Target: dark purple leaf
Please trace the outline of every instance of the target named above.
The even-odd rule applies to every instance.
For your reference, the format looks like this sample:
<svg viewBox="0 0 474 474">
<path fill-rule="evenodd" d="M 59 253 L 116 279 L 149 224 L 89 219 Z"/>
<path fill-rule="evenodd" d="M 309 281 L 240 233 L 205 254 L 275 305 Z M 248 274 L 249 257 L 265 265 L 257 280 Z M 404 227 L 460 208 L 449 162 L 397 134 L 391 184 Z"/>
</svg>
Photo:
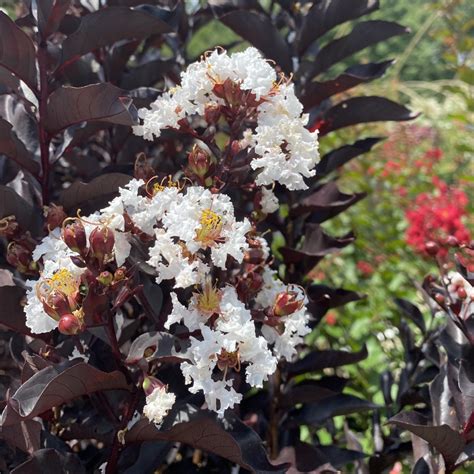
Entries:
<svg viewBox="0 0 474 474">
<path fill-rule="evenodd" d="M 165 75 L 172 75 L 177 79 L 180 77 L 176 70 L 176 61 L 168 60 L 156 59 L 158 60 L 149 61 L 134 68 L 124 75 L 120 83 L 120 86 L 127 90 L 145 87 L 153 87 L 158 81 L 163 79 Z"/>
<path fill-rule="evenodd" d="M 55 406 L 61 405 L 81 396 L 90 394 L 97 391 L 120 389 L 127 390 L 131 389 L 122 372 L 117 371 L 106 373 L 86 363 L 75 360 L 65 362 L 57 365 L 44 368 L 35 374 L 20 387 L 11 398 L 12 405 L 22 418 L 32 418 Z"/>
<path fill-rule="evenodd" d="M 462 360 L 459 371 L 459 386 L 463 396 L 467 397 L 474 398 L 474 368 L 472 363 L 472 359 L 470 360 Z"/>
<path fill-rule="evenodd" d="M 110 45 L 118 41 L 126 39 L 130 40 L 135 39 L 140 40 L 152 35 L 156 35 L 171 32 L 173 29 L 171 25 L 175 18 L 174 12 L 149 5 L 144 5 L 136 8 L 130 8 L 123 6 L 119 6 L 104 8 L 83 17 L 78 28 L 64 40 L 63 45 L 61 64 L 70 62 L 87 53 L 102 47 Z"/>
<path fill-rule="evenodd" d="M 32 0 L 31 4 L 31 8 L 33 16 L 36 20 L 39 30 L 43 39 L 48 38 L 52 33 L 56 32 L 71 3 L 71 0 Z"/>
<path fill-rule="evenodd" d="M 99 176 L 88 183 L 75 182 L 62 193 L 59 200 L 66 210 L 69 210 L 80 207 L 86 203 L 100 199 L 108 201 L 117 193 L 119 188 L 125 186 L 131 180 L 130 176 L 119 173 L 110 173 Z"/>
<path fill-rule="evenodd" d="M 334 368 L 350 364 L 353 364 L 363 360 L 368 356 L 367 348 L 364 346 L 360 351 L 351 353 L 346 351 L 329 350 L 321 351 L 314 351 L 303 358 L 293 363 L 287 364 L 287 371 L 289 376 L 294 376 L 310 372 L 320 371 L 326 368 Z"/>
<path fill-rule="evenodd" d="M 323 424 L 327 419 L 336 416 L 345 415 L 378 408 L 378 406 L 369 401 L 351 395 L 343 394 L 339 394 L 325 398 L 317 403 L 306 404 L 301 409 L 295 410 L 294 414 L 289 417 L 289 425 L 314 425 L 318 426 Z"/>
<path fill-rule="evenodd" d="M 0 219 L 11 215 L 15 216 L 18 223 L 19 223 L 23 230 L 30 230 L 34 235 L 41 228 L 42 222 L 42 218 L 41 213 L 39 213 L 26 201 L 21 197 L 10 187 L 0 185 Z"/>
<path fill-rule="evenodd" d="M 304 17 L 303 24 L 297 35 L 297 47 L 299 54 L 303 53 L 312 42 L 334 27 L 347 21 L 352 20 L 369 13 L 379 8 L 379 4 L 378 0 L 321 0 L 312 3 L 313 5 Z"/>
<path fill-rule="evenodd" d="M 473 461 L 474 459 L 474 441 L 468 444 L 461 453 L 456 461 L 456 465 L 459 465 L 468 461 Z"/>
<path fill-rule="evenodd" d="M 334 150 L 323 156 L 320 161 L 316 166 L 317 177 L 322 177 L 342 166 L 352 159 L 371 150 L 373 146 L 383 139 L 379 137 L 369 138 L 356 141 L 353 145 L 346 145 L 340 148 Z"/>
<path fill-rule="evenodd" d="M 255 432 L 243 423 L 231 411 L 222 421 L 213 413 L 200 410 L 190 405 L 173 409 L 165 419 L 160 429 L 146 419 L 141 420 L 135 424 L 125 436 L 125 441 L 129 443 L 159 440 L 185 443 L 195 448 L 210 452 L 229 460 L 245 469 L 258 472 L 284 472 L 283 466 L 274 466 L 269 463 L 261 440 Z"/>
<path fill-rule="evenodd" d="M 321 452 L 327 457 L 331 465 L 338 469 L 342 468 L 348 464 L 362 459 L 367 456 L 362 452 L 356 450 L 340 448 L 334 445 L 328 445 L 326 446 L 318 446 L 317 449 Z"/>
<path fill-rule="evenodd" d="M 318 402 L 323 399 L 336 394 L 334 391 L 324 387 L 319 384 L 318 381 L 305 381 L 297 385 L 291 387 L 281 395 L 279 402 L 282 407 L 291 407 L 301 403 L 313 403 Z"/>
<path fill-rule="evenodd" d="M 427 461 L 422 457 L 417 460 L 414 466 L 411 474 L 432 474 L 432 471 Z"/>
<path fill-rule="evenodd" d="M 408 301 L 401 298 L 394 298 L 394 300 L 399 309 L 412 321 L 414 322 L 417 327 L 421 330 L 424 335 L 426 328 L 425 322 L 421 311 L 417 307 Z"/>
<path fill-rule="evenodd" d="M 289 264 L 296 263 L 305 263 L 307 267 L 314 266 L 323 256 L 341 249 L 352 243 L 355 239 L 352 233 L 346 235 L 338 238 L 330 236 L 324 232 L 319 224 L 307 224 L 304 240 L 302 245 L 299 249 L 284 247 L 279 249 L 284 259 L 285 263 Z"/>
<path fill-rule="evenodd" d="M 334 79 L 323 82 L 312 81 L 307 84 L 304 89 L 301 100 L 306 110 L 318 105 L 324 100 L 334 95 L 348 90 L 360 84 L 369 82 L 382 76 L 393 61 L 390 60 L 379 63 L 362 64 L 350 67 L 345 72 Z"/>
<path fill-rule="evenodd" d="M 78 88 L 63 86 L 51 94 L 48 100 L 46 125 L 49 132 L 55 134 L 72 125 L 87 121 L 100 121 L 130 126 L 136 122 L 136 111 L 131 99 L 126 96 L 126 92 L 110 84 L 102 83 Z"/>
<path fill-rule="evenodd" d="M 236 10 L 219 17 L 220 21 L 244 39 L 260 50 L 268 58 L 273 60 L 287 73 L 292 72 L 292 63 L 290 49 L 283 37 L 275 27 L 270 19 L 264 14 L 251 11 L 240 10 Z"/>
<path fill-rule="evenodd" d="M 349 303 L 355 301 L 365 298 L 365 295 L 350 290 L 346 290 L 342 288 L 331 288 L 327 286 L 313 284 L 307 288 L 307 292 L 309 299 L 308 309 L 314 318 L 318 320 L 322 318 L 327 311 L 331 308 L 339 307 Z"/>
<path fill-rule="evenodd" d="M 14 75 L 10 71 L 4 67 L 0 66 L 0 94 L 7 94 L 11 92 L 17 92 L 19 88 L 20 84 L 19 79 Z"/>
<path fill-rule="evenodd" d="M 308 74 L 310 78 L 315 77 L 343 59 L 374 44 L 378 43 L 394 36 L 409 33 L 408 29 L 394 22 L 390 22 L 381 20 L 374 20 L 359 23 L 355 25 L 352 31 L 347 35 L 330 42 L 322 48 L 317 54 L 314 61 L 308 67 Z"/>
<path fill-rule="evenodd" d="M 430 385 L 429 388 L 431 402 L 433 415 L 433 420 L 434 424 L 439 425 L 445 424 L 456 430 L 459 425 L 455 410 L 453 410 L 454 400 L 449 385 L 446 367 L 442 366 L 439 373 Z"/>
<path fill-rule="evenodd" d="M 309 445 L 305 443 L 298 442 L 295 446 L 285 446 L 280 452 L 278 456 L 273 462 L 276 463 L 288 463 L 290 466 L 286 473 L 287 474 L 336 474 L 341 471 L 336 470 L 329 462 L 327 458 L 317 447 Z"/>
<path fill-rule="evenodd" d="M 358 193 L 351 195 L 343 193 L 339 190 L 335 181 L 330 181 L 320 187 L 310 195 L 302 199 L 290 209 L 290 214 L 295 217 L 307 213 L 311 213 L 310 222 L 321 223 L 333 217 L 342 212 L 365 197 L 367 193 Z"/>
<path fill-rule="evenodd" d="M 39 164 L 33 160 L 31 155 L 22 142 L 18 138 L 12 129 L 12 124 L 1 118 L 0 119 L 0 154 L 4 154 L 14 161 L 23 169 L 35 175 L 39 172 Z"/>
<path fill-rule="evenodd" d="M 4 12 L 0 11 L 0 65 L 8 70 L 24 81 L 32 90 L 36 90 L 36 77 L 37 73 L 36 69 L 35 52 L 34 44 L 27 34 L 20 29 Z"/>
<path fill-rule="evenodd" d="M 319 121 L 319 126 L 309 128 L 319 128 L 321 135 L 349 126 L 356 124 L 383 121 L 402 121 L 411 120 L 417 117 L 417 115 L 405 107 L 386 98 L 374 96 L 365 96 L 363 97 L 356 97 L 348 99 L 336 105 L 325 112 L 323 116 Z"/>
<path fill-rule="evenodd" d="M 67 473 L 68 474 L 85 474 L 86 471 L 77 457 L 73 454 L 58 451 L 54 449 L 42 449 L 35 452 L 32 457 L 11 471 L 11 474 L 30 474 L 34 473 L 49 474 Z"/>
<path fill-rule="evenodd" d="M 174 348 L 178 341 L 179 340 L 170 333 L 162 332 L 150 332 L 142 334 L 132 342 L 126 361 L 127 364 L 135 364 L 145 358 L 149 362 L 154 360 L 167 361 L 176 361 L 180 362 L 186 358 Z M 152 349 L 153 351 L 145 357 L 145 353 L 148 349 Z"/>
<path fill-rule="evenodd" d="M 402 412 L 389 420 L 389 423 L 395 424 L 401 428 L 409 431 L 427 441 L 442 454 L 445 460 L 448 465 L 453 465 L 465 446 L 465 442 L 461 435 L 445 424 L 438 426 L 430 426 L 427 419 L 415 412 Z"/>
</svg>

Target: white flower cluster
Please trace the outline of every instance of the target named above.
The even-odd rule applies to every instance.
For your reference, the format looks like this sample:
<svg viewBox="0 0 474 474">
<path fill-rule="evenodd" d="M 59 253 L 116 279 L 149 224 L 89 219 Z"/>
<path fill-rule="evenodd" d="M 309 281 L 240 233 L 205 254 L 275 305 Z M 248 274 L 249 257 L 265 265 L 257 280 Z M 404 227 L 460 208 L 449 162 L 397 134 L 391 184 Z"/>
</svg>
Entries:
<svg viewBox="0 0 474 474">
<path fill-rule="evenodd" d="M 165 93 L 152 104 L 150 109 L 140 109 L 138 113 L 143 122 L 134 128 L 134 133 L 150 140 L 160 136 L 162 130 L 166 128 L 179 129 L 181 120 L 197 115 L 204 116 L 205 108 L 228 105 L 221 94 L 216 94 L 216 87 L 223 85 L 227 81 L 232 81 L 242 93 L 252 94 L 252 115 L 256 120 L 256 128 L 243 130 L 241 145 L 251 147 L 257 156 L 251 163 L 252 169 L 260 171 L 255 181 L 259 185 L 268 185 L 279 182 L 291 190 L 304 189 L 308 188 L 303 178 L 313 176 L 315 172 L 314 168 L 319 158 L 318 149 L 318 131 L 311 132 L 306 128 L 308 116 L 302 115 L 303 107 L 295 95 L 293 84 L 284 81 L 278 82 L 275 70 L 260 54 L 255 48 L 249 48 L 244 51 L 229 55 L 225 52 L 215 51 L 189 66 L 181 75 L 181 84 L 173 89 Z"/>
<path fill-rule="evenodd" d="M 192 296 L 183 305 L 175 292 L 171 293 L 172 309 L 165 326 L 170 331 L 174 324 L 181 324 L 190 332 L 189 345 L 181 370 L 192 393 L 203 392 L 209 408 L 222 416 L 225 410 L 240 402 L 242 396 L 234 387 L 235 373 L 242 372 L 246 382 L 253 387 L 260 387 L 276 369 L 278 361 L 281 357 L 291 360 L 296 353 L 296 347 L 310 330 L 308 324 L 309 316 L 305 309 L 306 298 L 302 289 L 285 286 L 266 265 L 270 251 L 264 238 L 249 234 L 252 229 L 249 220 L 236 221 L 231 199 L 226 194 L 214 194 L 202 187 L 189 185 L 183 190 L 179 184 L 169 181 L 167 186 L 157 185 L 150 191 L 143 181 L 134 179 L 101 211 L 83 219 L 85 232 L 89 236 L 97 224 L 106 225 L 115 234 L 111 268 L 125 264 L 131 248 L 132 234 L 145 233 L 150 242 L 148 264 L 156 270 L 156 281 L 173 280 L 175 289 L 193 287 Z M 84 269 L 76 265 L 71 257 L 77 256 L 62 239 L 59 231 L 55 230 L 40 243 L 34 253 L 35 260 L 43 259 L 43 269 L 40 280 L 27 282 L 30 288 L 26 310 L 28 325 L 35 334 L 50 331 L 59 324 L 46 313 L 37 289 L 46 282 L 69 297 L 79 290 Z M 229 259 L 245 266 L 244 259 L 253 248 L 258 250 L 262 264 L 257 266 L 263 280 L 262 288 L 244 304 L 240 299 L 236 288 L 225 281 L 214 284 L 211 275 L 229 270 Z M 144 414 L 154 422 L 159 424 L 174 402 L 174 396 L 163 389 L 155 389 L 147 398 Z M 255 321 L 252 316 L 253 308 L 269 316 L 270 324 Z M 233 266 L 234 274 L 240 271 Z M 271 194 L 267 199 L 271 203 Z"/>
<path fill-rule="evenodd" d="M 445 278 L 445 282 L 450 295 L 450 299 L 455 302 L 460 301 L 462 302 L 459 314 L 460 318 L 466 319 L 472 315 L 474 315 L 474 288 L 459 272 L 450 272 Z"/>
</svg>

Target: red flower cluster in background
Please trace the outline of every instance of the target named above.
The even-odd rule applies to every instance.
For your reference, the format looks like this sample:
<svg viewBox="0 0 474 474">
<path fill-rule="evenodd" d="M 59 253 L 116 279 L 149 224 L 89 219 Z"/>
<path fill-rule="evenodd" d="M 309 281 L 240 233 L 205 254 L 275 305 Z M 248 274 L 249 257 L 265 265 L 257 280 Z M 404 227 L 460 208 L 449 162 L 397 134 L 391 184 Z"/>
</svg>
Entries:
<svg viewBox="0 0 474 474">
<path fill-rule="evenodd" d="M 406 217 L 409 224 L 406 234 L 406 242 L 421 254 L 428 255 L 426 245 L 429 241 L 436 243 L 439 247 L 438 256 L 445 256 L 448 251 L 448 247 L 452 245 L 467 244 L 470 240 L 470 234 L 463 221 L 467 214 L 468 197 L 464 191 L 450 187 L 437 177 L 433 177 L 433 183 L 436 189 L 434 193 L 422 193 L 418 195 L 412 208 L 406 211 Z"/>
</svg>

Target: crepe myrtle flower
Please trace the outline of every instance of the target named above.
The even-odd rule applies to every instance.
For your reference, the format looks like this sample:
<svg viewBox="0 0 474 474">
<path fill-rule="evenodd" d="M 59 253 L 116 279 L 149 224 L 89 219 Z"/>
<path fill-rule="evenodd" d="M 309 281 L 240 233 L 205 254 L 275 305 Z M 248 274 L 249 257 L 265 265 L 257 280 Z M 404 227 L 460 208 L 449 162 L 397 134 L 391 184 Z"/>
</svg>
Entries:
<svg viewBox="0 0 474 474">
<path fill-rule="evenodd" d="M 215 50 L 189 66 L 181 75 L 180 85 L 169 90 L 152 103 L 149 109 L 143 108 L 139 110 L 140 124 L 134 127 L 134 133 L 150 140 L 159 137 L 164 129 L 169 128 L 187 132 L 193 117 L 201 117 L 214 127 L 222 116 L 239 135 L 239 150 L 246 150 L 254 156 L 249 166 L 257 172 L 256 184 L 264 186 L 278 182 L 291 190 L 307 189 L 304 179 L 315 175 L 315 166 L 319 159 L 318 146 L 318 131 L 307 130 L 308 115 L 302 113 L 304 108 L 295 95 L 294 86 L 285 78 L 278 78 L 274 69 L 255 48 L 251 48 L 230 55 L 222 50 Z M 189 170 L 202 184 L 210 165 L 209 158 L 203 154 L 191 152 Z M 266 199 L 266 213 L 275 211 L 273 199 Z M 247 121 L 256 124 L 248 129 Z"/>
<path fill-rule="evenodd" d="M 143 409 L 143 414 L 148 418 L 150 422 L 160 425 L 165 417 L 173 406 L 176 400 L 176 397 L 174 393 L 168 391 L 167 386 L 156 378 L 148 375 L 144 380 L 142 386 L 146 396 L 146 403 Z"/>
</svg>

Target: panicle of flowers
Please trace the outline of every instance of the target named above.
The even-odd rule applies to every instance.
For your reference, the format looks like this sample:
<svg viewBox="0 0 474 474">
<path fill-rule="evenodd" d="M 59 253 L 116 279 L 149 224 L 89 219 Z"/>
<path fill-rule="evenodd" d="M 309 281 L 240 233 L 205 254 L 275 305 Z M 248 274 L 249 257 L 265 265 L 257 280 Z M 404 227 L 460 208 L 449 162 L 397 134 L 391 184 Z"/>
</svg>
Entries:
<svg viewBox="0 0 474 474">
<path fill-rule="evenodd" d="M 253 158 L 250 163 L 251 168 L 257 172 L 255 183 L 260 186 L 273 185 L 276 181 L 291 190 L 308 188 L 303 179 L 315 175 L 314 168 L 319 158 L 317 132 L 310 132 L 306 127 L 309 116 L 302 114 L 304 108 L 295 95 L 293 84 L 284 78 L 278 79 L 274 69 L 255 48 L 249 48 L 244 51 L 229 55 L 224 51 L 214 51 L 188 67 L 181 75 L 181 83 L 163 94 L 147 109 L 139 109 L 140 124 L 133 128 L 135 133 L 149 140 L 160 136 L 164 129 L 173 129 L 196 136 L 196 131 L 192 129 L 194 119 L 199 117 L 214 127 L 224 121 L 232 131 L 234 148 L 238 147 L 239 151 L 246 150 Z M 209 168 L 206 156 L 193 156 L 192 173 L 202 178 Z"/>
</svg>

